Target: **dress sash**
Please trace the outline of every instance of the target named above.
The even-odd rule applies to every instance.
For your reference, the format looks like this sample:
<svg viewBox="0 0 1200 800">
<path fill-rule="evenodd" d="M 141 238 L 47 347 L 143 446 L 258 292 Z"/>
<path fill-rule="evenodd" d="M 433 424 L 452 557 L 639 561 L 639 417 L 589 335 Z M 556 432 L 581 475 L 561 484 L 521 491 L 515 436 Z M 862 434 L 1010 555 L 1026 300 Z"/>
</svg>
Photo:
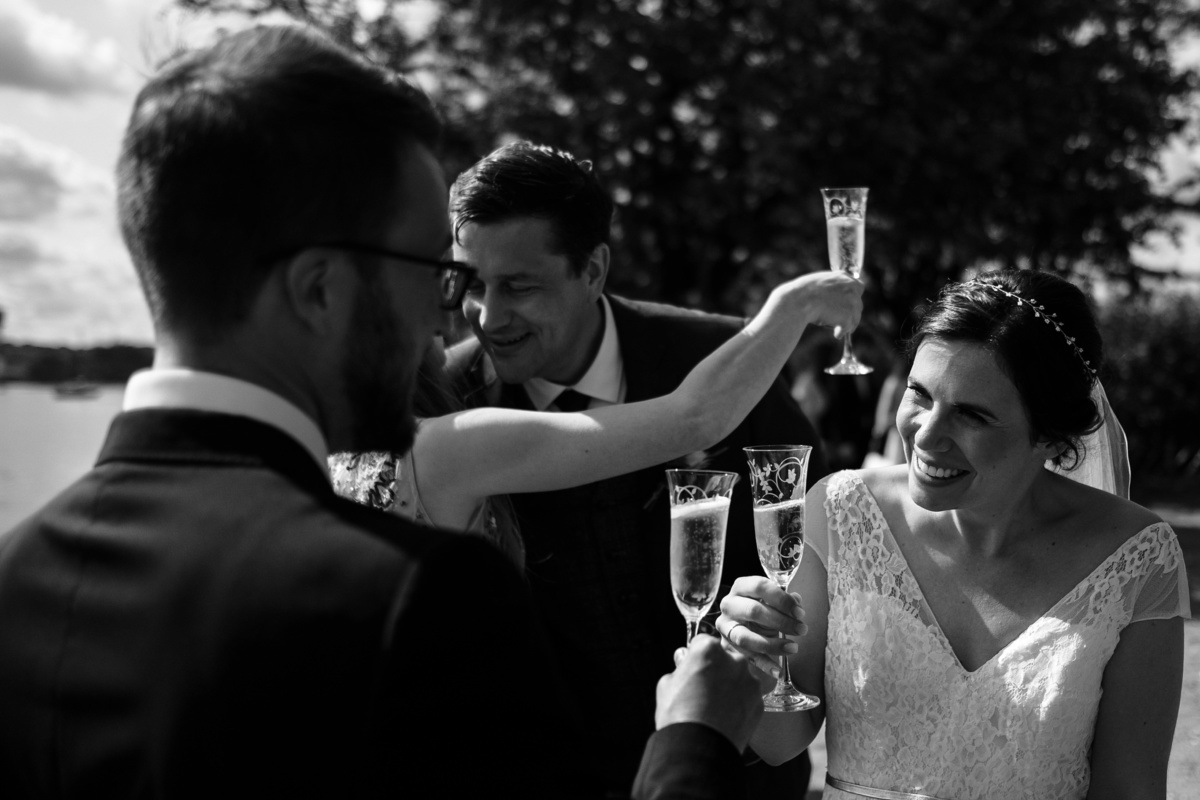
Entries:
<svg viewBox="0 0 1200 800">
<path fill-rule="evenodd" d="M 842 780 L 826 774 L 826 785 L 844 792 L 875 800 L 942 800 L 931 795 L 881 789 L 861 785 Z"/>
</svg>

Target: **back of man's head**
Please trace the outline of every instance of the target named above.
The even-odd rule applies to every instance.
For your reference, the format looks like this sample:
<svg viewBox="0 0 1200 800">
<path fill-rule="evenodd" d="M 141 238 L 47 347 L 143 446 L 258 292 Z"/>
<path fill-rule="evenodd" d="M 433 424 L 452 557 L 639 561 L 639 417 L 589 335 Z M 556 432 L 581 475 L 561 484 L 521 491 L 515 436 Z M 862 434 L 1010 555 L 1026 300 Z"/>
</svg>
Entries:
<svg viewBox="0 0 1200 800">
<path fill-rule="evenodd" d="M 341 240 L 369 241 L 396 209 L 396 176 L 404 143 L 436 149 L 441 127 L 426 97 L 404 81 L 354 55 L 314 32 L 293 26 L 255 28 L 228 35 L 210 47 L 185 53 L 167 62 L 139 93 L 125 135 L 118 164 L 118 199 L 121 228 L 158 330 L 210 342 L 244 319 L 270 270 L 271 257 L 302 246 Z"/>
<path fill-rule="evenodd" d="M 525 218 L 545 219 L 550 222 L 555 240 L 552 244 L 558 254 L 565 256 L 578 275 L 598 244 L 608 244 L 613 213 L 613 202 L 599 183 L 590 162 L 578 160 L 565 151 L 524 141 L 506 145 L 494 151 L 459 176 L 451 188 L 450 207 L 456 240 L 459 230 L 466 224 L 487 225 Z"/>
</svg>

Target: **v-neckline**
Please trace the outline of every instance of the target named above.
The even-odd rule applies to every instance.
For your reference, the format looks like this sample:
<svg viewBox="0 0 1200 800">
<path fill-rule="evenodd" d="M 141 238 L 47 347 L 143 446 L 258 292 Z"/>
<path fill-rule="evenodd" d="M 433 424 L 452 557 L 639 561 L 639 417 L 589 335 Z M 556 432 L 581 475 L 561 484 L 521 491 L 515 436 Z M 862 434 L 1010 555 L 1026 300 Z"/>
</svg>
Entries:
<svg viewBox="0 0 1200 800">
<path fill-rule="evenodd" d="M 1162 523 L 1152 523 L 1125 540 L 1061 597 L 1027 625 L 1015 636 L 972 671 L 964 666 L 958 653 L 946 634 L 891 529 L 890 524 L 870 489 L 858 475 L 853 475 L 854 479 L 861 487 L 880 520 L 883 531 L 890 541 L 892 549 L 903 565 L 903 580 L 911 585 L 911 589 L 932 622 L 928 627 L 932 629 L 953 658 L 960 671 L 968 676 L 973 676 L 998 660 L 1002 654 L 1022 639 L 1060 607 L 1092 582 L 1093 577 L 1102 571 L 1112 559 L 1122 553 L 1134 540 L 1138 539 L 1147 531 Z"/>
</svg>

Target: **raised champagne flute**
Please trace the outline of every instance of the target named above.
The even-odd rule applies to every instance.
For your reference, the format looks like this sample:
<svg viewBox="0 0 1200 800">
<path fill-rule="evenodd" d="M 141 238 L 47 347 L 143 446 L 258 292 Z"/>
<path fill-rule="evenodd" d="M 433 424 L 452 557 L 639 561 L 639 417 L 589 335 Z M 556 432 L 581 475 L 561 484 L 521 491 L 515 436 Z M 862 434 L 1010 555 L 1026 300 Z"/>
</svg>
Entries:
<svg viewBox="0 0 1200 800">
<path fill-rule="evenodd" d="M 860 279 L 865 246 L 865 218 L 868 188 L 821 188 L 825 212 L 830 268 L 835 271 L 846 272 L 856 279 Z M 858 361 L 853 351 L 850 330 L 842 333 L 843 345 L 843 355 L 838 363 L 825 369 L 826 373 L 838 375 L 861 375 L 873 372 L 873 368 Z"/>
<path fill-rule="evenodd" d="M 670 567 L 672 591 L 676 604 L 687 623 L 687 640 L 689 644 L 698 631 L 700 622 L 715 600 L 722 573 L 727 520 L 733 488 L 738 476 L 732 472 L 666 469 L 669 493 L 671 525 L 670 544 Z"/>
<path fill-rule="evenodd" d="M 756 543 L 760 562 L 767 576 L 775 581 L 780 588 L 786 590 L 800 565 L 804 550 L 805 497 L 807 470 L 812 447 L 800 445 L 768 445 L 743 448 L 749 464 Z M 820 700 L 799 690 L 791 682 L 787 656 L 783 655 L 780 674 L 775 687 L 763 697 L 764 710 L 770 712 L 786 712 L 807 710 L 819 706 Z"/>
</svg>

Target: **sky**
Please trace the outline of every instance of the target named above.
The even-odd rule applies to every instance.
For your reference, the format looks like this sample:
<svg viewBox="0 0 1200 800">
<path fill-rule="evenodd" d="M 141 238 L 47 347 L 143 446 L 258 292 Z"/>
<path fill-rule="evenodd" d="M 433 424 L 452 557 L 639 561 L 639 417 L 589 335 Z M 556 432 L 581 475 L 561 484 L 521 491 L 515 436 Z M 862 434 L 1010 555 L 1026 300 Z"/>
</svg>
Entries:
<svg viewBox="0 0 1200 800">
<path fill-rule="evenodd" d="M 153 330 L 116 224 L 113 168 L 123 127 L 146 69 L 141 38 L 167 0 L 0 0 L 0 307 L 5 313 L 3 336 L 14 341 L 77 345 L 117 342 L 150 343 Z"/>
<path fill-rule="evenodd" d="M 176 41 L 205 35 L 203 26 L 182 16 L 168 0 L 0 0 L 0 308 L 6 314 L 0 334 L 11 341 L 80 346 L 119 342 L 150 344 L 152 326 L 117 228 L 113 170 L 123 129 L 136 93 L 155 59 L 165 54 Z M 1189 221 L 1180 250 L 1164 245 L 1135 252 L 1135 258 L 1148 266 L 1175 266 L 1200 273 L 1200 222 Z M 1178 147 L 1163 156 L 1169 174 L 1200 163 L 1196 154 Z"/>
</svg>

